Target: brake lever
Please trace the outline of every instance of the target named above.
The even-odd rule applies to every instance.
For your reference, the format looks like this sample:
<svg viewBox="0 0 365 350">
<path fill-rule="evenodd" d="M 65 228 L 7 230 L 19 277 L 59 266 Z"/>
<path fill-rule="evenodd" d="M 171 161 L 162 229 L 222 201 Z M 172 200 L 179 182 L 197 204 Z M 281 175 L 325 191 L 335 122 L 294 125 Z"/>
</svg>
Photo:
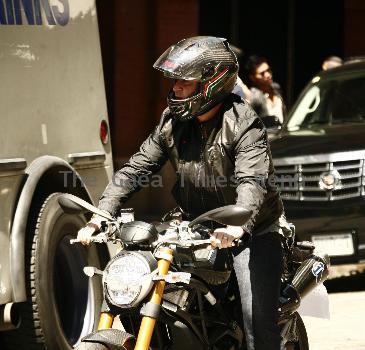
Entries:
<svg viewBox="0 0 365 350">
<path fill-rule="evenodd" d="M 183 240 L 183 245 L 186 246 L 194 246 L 206 245 L 210 245 L 211 243 L 210 239 L 200 239 L 202 240 L 197 240 L 187 241 L 186 244 Z M 232 242 L 232 247 L 237 247 L 241 246 L 245 244 L 245 241 L 241 239 L 240 239 Z"/>
<path fill-rule="evenodd" d="M 107 243 L 109 237 L 103 232 L 95 236 L 91 236 L 90 239 L 90 243 Z M 80 243 L 82 241 L 80 240 L 76 238 L 77 239 L 70 239 L 70 244 Z"/>
<path fill-rule="evenodd" d="M 235 247 L 239 247 L 244 245 L 247 242 L 244 240 L 240 239 L 238 240 L 234 240 L 232 243 L 232 244 L 231 248 Z M 194 247 L 195 246 L 203 245 L 205 244 L 209 244 L 210 246 L 211 242 L 210 239 L 205 239 L 207 240 L 202 240 L 194 241 Z M 196 241 L 197 243 L 196 245 L 195 243 Z"/>
<path fill-rule="evenodd" d="M 189 240 L 190 246 L 195 246 L 206 245 L 206 244 L 210 245 L 210 239 L 202 239 L 198 240 L 194 240 L 190 241 Z"/>
</svg>

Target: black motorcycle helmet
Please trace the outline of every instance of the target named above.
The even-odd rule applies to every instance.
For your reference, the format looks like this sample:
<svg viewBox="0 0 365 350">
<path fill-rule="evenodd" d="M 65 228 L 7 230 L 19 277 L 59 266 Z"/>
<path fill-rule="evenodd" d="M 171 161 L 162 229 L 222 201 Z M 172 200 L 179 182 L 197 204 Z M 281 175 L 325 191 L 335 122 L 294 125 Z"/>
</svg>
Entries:
<svg viewBox="0 0 365 350">
<path fill-rule="evenodd" d="M 207 36 L 199 36 L 181 40 L 176 44 L 168 48 L 158 59 L 154 64 L 153 67 L 163 72 L 165 76 L 173 79 L 192 80 L 198 80 L 200 83 L 196 92 L 190 97 L 183 99 L 176 98 L 174 93 L 171 89 L 167 98 L 167 102 L 171 112 L 181 121 L 187 121 L 206 112 L 224 99 L 233 89 L 237 78 L 238 68 L 238 62 L 226 39 Z"/>
</svg>

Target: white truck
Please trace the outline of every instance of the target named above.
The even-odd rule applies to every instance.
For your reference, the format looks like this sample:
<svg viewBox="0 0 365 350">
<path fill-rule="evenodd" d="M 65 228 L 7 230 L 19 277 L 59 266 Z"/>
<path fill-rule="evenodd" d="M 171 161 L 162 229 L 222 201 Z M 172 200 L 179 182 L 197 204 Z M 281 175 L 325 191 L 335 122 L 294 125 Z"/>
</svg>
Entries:
<svg viewBox="0 0 365 350">
<path fill-rule="evenodd" d="M 86 265 L 101 265 L 107 260 L 108 248 L 71 246 L 68 241 L 87 220 L 84 216 L 65 214 L 60 208 L 57 200 L 62 192 L 72 193 L 92 203 L 96 202 L 112 175 L 112 160 L 96 10 L 94 0 L 0 0 L 0 119 L 2 127 L 0 144 L 0 349 L 72 349 L 82 337 L 93 329 L 101 299 L 101 283 L 94 284 L 83 275 L 82 267 Z"/>
</svg>

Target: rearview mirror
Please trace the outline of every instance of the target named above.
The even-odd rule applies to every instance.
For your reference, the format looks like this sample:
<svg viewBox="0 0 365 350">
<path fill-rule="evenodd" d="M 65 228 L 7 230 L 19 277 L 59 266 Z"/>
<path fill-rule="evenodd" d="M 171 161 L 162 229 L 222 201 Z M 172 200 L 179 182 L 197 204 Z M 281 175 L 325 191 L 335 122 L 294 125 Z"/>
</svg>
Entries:
<svg viewBox="0 0 365 350">
<path fill-rule="evenodd" d="M 80 214 L 84 213 L 91 212 L 100 216 L 108 220 L 112 220 L 113 219 L 111 215 L 101 210 L 89 203 L 80 198 L 75 196 L 71 194 L 64 194 L 58 198 L 58 202 L 61 207 L 65 213 L 70 214 Z"/>
<path fill-rule="evenodd" d="M 220 207 L 207 212 L 199 216 L 189 223 L 189 227 L 193 227 L 195 225 L 206 221 L 211 220 L 224 225 L 237 226 L 241 226 L 245 224 L 252 215 L 252 211 L 237 205 L 227 205 L 229 206 Z"/>
</svg>

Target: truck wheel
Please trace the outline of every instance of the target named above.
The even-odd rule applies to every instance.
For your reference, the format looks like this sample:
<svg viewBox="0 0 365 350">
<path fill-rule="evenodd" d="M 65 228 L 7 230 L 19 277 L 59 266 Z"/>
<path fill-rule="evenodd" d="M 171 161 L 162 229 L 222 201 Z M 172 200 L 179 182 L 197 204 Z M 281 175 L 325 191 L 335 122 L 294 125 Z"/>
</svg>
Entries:
<svg viewBox="0 0 365 350">
<path fill-rule="evenodd" d="M 63 193 L 53 193 L 46 199 L 35 217 L 36 221 L 26 243 L 26 256 L 27 302 L 20 304 L 20 309 L 22 320 L 20 328 L 6 334 L 8 349 L 28 349 L 41 350 L 45 349 L 60 350 L 68 350 L 79 344 L 81 338 L 93 331 L 99 315 L 102 298 L 101 282 L 100 277 L 87 278 L 83 272 L 83 266 L 90 265 L 100 268 L 100 261 L 95 245 L 87 248 L 77 244 L 70 246 L 69 241 L 86 222 L 84 215 L 72 215 L 64 213 L 58 203 L 58 198 Z"/>
</svg>

